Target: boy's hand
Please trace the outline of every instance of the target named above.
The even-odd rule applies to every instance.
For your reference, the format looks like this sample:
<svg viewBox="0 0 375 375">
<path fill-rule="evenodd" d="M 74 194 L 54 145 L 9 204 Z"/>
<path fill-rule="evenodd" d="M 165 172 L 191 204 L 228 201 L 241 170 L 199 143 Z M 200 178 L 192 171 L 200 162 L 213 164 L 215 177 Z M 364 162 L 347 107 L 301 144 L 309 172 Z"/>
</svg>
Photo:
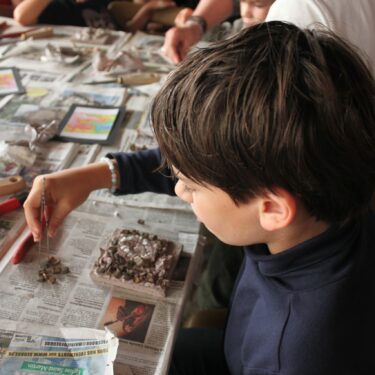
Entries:
<svg viewBox="0 0 375 375">
<path fill-rule="evenodd" d="M 84 184 L 80 183 L 74 173 L 71 175 L 68 170 L 43 176 L 39 176 L 35 178 L 32 188 L 24 205 L 25 217 L 30 230 L 32 233 L 35 241 L 39 241 L 41 237 L 41 224 L 40 220 L 41 216 L 40 210 L 43 180 L 45 177 L 45 201 L 47 214 L 49 221 L 48 235 L 52 237 L 67 215 L 86 200 L 91 191 Z"/>
<path fill-rule="evenodd" d="M 41 237 L 41 228 L 40 215 L 41 198 L 43 187 L 43 177 L 45 178 L 45 199 L 46 211 L 49 221 L 48 236 L 54 236 L 57 229 L 62 223 L 65 218 L 72 210 L 76 208 L 84 202 L 93 190 L 112 187 L 112 176 L 110 171 L 106 162 L 100 162 L 81 167 L 69 169 L 53 173 L 48 175 L 36 177 L 27 199 L 24 204 L 25 215 L 28 226 L 33 235 L 35 241 L 39 241 Z M 117 179 L 119 184 L 119 175 Z M 118 174 L 118 169 L 115 173 Z"/>
</svg>

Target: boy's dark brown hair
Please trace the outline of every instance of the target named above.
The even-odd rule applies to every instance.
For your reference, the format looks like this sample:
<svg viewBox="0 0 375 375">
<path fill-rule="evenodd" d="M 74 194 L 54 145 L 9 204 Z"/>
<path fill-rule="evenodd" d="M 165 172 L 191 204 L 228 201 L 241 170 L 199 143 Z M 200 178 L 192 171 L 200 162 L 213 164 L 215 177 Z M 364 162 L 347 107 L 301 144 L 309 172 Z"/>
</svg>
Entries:
<svg viewBox="0 0 375 375">
<path fill-rule="evenodd" d="M 329 32 L 302 30 L 290 24 L 275 21 L 261 24 L 245 30 L 231 38 L 197 51 L 180 64 L 170 76 L 155 99 L 152 107 L 151 118 L 156 136 L 165 159 L 185 176 L 199 184 L 216 186 L 227 192 L 237 204 L 247 201 L 254 196 L 277 187 L 284 188 L 300 200 L 312 215 L 319 219 L 333 222 L 350 220 L 368 208 L 375 183 L 375 87 L 372 75 L 358 54 L 345 42 Z"/>
</svg>

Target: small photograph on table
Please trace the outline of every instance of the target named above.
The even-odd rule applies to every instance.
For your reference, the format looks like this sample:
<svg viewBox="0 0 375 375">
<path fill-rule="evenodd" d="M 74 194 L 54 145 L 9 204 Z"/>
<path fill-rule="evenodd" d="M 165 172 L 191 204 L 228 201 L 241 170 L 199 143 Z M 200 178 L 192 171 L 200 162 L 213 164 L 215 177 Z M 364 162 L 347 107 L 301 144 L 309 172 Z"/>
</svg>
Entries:
<svg viewBox="0 0 375 375">
<path fill-rule="evenodd" d="M 115 134 L 116 128 L 120 125 L 123 118 L 123 110 L 119 107 L 99 107 L 73 104 L 65 117 L 62 121 L 59 127 L 59 139 L 82 143 L 87 143 L 110 144 Z"/>
<path fill-rule="evenodd" d="M 0 68 L 0 96 L 3 96 L 11 94 L 18 94 L 25 93 L 25 89 L 22 84 L 18 70 L 14 68 Z"/>
<path fill-rule="evenodd" d="M 140 302 L 132 300 L 113 297 L 110 302 L 102 320 L 102 326 L 106 327 L 116 335 L 121 341 L 121 339 L 144 343 L 155 307 L 154 305 Z"/>
</svg>

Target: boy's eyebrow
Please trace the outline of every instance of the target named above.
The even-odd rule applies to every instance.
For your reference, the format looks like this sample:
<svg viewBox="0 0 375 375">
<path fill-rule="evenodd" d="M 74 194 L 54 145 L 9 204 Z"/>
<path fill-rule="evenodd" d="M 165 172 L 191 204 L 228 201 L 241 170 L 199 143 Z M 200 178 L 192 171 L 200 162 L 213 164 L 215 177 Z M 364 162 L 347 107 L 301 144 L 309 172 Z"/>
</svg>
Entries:
<svg viewBox="0 0 375 375">
<path fill-rule="evenodd" d="M 188 181 L 186 177 L 185 177 L 178 171 L 173 167 L 171 167 L 171 173 L 173 177 L 180 180 L 184 182 L 187 182 Z"/>
<path fill-rule="evenodd" d="M 174 167 L 173 166 L 169 166 L 171 167 L 169 168 L 171 173 L 171 177 L 176 178 L 177 178 L 176 171 Z"/>
<path fill-rule="evenodd" d="M 187 178 L 182 176 L 183 177 L 179 176 L 176 175 L 176 179 L 177 178 L 183 182 L 185 183 L 190 182 Z"/>
</svg>

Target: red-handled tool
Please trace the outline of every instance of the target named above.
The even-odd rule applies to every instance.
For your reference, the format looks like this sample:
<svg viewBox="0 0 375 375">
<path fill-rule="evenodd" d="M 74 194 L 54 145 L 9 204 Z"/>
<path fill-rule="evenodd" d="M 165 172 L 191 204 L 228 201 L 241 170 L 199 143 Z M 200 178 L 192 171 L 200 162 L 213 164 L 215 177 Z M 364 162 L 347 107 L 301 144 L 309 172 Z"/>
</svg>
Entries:
<svg viewBox="0 0 375 375">
<path fill-rule="evenodd" d="M 38 256 L 40 260 L 41 250 L 44 231 L 47 236 L 47 255 L 49 252 L 49 240 L 47 232 L 48 232 L 48 216 L 46 215 L 45 194 L 45 177 L 43 177 L 43 182 L 41 196 L 40 209 L 41 231 L 42 229 L 41 237 L 38 244 Z M 12 264 L 17 264 L 21 262 L 26 252 L 35 244 L 31 231 L 22 242 L 19 246 L 12 259 Z"/>
<path fill-rule="evenodd" d="M 21 262 L 25 255 L 28 250 L 35 244 L 32 233 L 30 231 L 28 234 L 23 240 L 20 244 L 15 254 L 12 258 L 12 262 L 13 264 L 17 264 Z"/>
<path fill-rule="evenodd" d="M 4 201 L 0 202 L 0 215 L 2 215 L 8 213 L 17 209 L 21 207 L 27 198 L 28 194 L 29 193 L 26 192 L 19 194 Z"/>
<path fill-rule="evenodd" d="M 28 250 L 35 244 L 31 230 L 20 244 L 18 248 L 12 258 L 12 262 L 13 264 L 17 264 L 21 262 L 25 255 Z M 46 227 L 46 220 L 44 215 L 43 214 L 42 221 L 42 233 L 45 231 Z M 42 241 L 42 239 L 40 239 L 39 244 L 39 254 Z"/>
</svg>

